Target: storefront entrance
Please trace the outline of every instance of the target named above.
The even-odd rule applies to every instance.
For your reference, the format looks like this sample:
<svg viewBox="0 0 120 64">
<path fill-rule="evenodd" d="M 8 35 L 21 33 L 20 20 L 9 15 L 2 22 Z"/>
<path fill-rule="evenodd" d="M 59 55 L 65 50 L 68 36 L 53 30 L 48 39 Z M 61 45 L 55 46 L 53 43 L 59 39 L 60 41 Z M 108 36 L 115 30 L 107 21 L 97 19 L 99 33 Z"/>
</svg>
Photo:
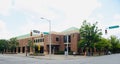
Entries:
<svg viewBox="0 0 120 64">
<path fill-rule="evenodd" d="M 51 53 L 53 54 L 59 51 L 59 45 L 52 45 L 51 48 Z M 49 45 L 47 46 L 48 52 L 49 54 Z"/>
<path fill-rule="evenodd" d="M 39 51 L 38 46 L 36 46 L 35 49 L 35 53 L 44 53 L 44 48 L 45 47 L 41 46 Z"/>
</svg>

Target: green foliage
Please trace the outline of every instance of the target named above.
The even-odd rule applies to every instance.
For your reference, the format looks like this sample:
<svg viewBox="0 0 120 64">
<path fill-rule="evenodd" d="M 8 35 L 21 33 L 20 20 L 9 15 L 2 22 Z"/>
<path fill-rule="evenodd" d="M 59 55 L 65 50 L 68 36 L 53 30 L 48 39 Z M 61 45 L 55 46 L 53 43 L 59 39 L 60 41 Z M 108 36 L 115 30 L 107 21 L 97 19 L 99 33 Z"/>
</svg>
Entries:
<svg viewBox="0 0 120 64">
<path fill-rule="evenodd" d="M 42 53 L 34 53 L 31 55 L 36 56 L 46 56 Z"/>
<path fill-rule="evenodd" d="M 1 39 L 0 42 L 0 52 L 2 52 L 6 49 L 8 49 L 8 45 L 9 47 L 8 42 L 8 41 L 4 39 Z"/>
<path fill-rule="evenodd" d="M 11 38 L 9 41 L 9 47 L 11 51 L 15 50 L 16 47 L 18 47 L 19 43 L 18 44 L 17 38 Z"/>
<path fill-rule="evenodd" d="M 63 55 L 64 53 L 64 51 L 60 51 L 53 53 L 56 54 Z"/>
<path fill-rule="evenodd" d="M 83 47 L 88 46 L 86 47 L 94 48 L 94 43 L 99 42 L 101 38 L 102 33 L 100 29 L 98 29 L 97 24 L 97 22 L 93 24 L 87 23 L 86 19 L 83 23 L 83 24 L 80 29 L 79 32 L 80 30 L 80 35 L 82 40 L 80 40 L 79 44 L 78 42 L 78 47 Z"/>
<path fill-rule="evenodd" d="M 85 43 L 84 40 L 82 40 L 78 42 L 78 48 L 84 48 L 85 47 Z"/>
<path fill-rule="evenodd" d="M 99 50 L 100 50 L 103 49 L 101 50 L 106 49 L 111 49 L 111 44 L 108 39 L 102 38 L 101 39 L 97 44 L 96 42 L 95 47 Z"/>
<path fill-rule="evenodd" d="M 87 49 L 96 47 L 97 49 L 98 51 L 99 49 L 99 53 L 102 49 L 103 50 L 107 52 L 109 50 L 113 51 L 112 52 L 112 53 L 116 53 L 120 52 L 120 39 L 119 39 L 115 36 L 111 36 L 110 39 L 106 39 L 101 37 L 102 34 L 101 29 L 98 29 L 97 24 L 97 22 L 93 24 L 88 23 L 86 20 L 85 20 L 81 26 L 80 31 L 79 29 L 81 38 L 80 41 L 78 43 L 78 48 L 89 48 Z"/>
<path fill-rule="evenodd" d="M 118 37 L 115 36 L 111 36 L 109 40 L 109 41 L 111 44 L 111 49 L 112 47 L 111 51 L 114 53 L 120 52 L 120 40 L 116 38 Z"/>
<path fill-rule="evenodd" d="M 15 49 L 19 44 L 16 38 L 12 38 L 9 40 L 1 39 L 0 42 L 0 52 L 3 52 L 4 50 L 8 50 L 12 52 L 15 50 Z"/>
<path fill-rule="evenodd" d="M 28 46 L 32 47 L 33 49 L 34 47 L 32 40 L 28 40 Z"/>
</svg>

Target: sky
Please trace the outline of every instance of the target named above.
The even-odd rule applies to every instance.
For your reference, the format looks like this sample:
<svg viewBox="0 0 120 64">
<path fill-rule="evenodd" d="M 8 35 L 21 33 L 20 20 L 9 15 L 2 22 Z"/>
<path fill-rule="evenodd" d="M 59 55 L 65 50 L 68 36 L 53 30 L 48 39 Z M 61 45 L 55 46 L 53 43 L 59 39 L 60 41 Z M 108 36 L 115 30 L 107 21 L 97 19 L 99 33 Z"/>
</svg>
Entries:
<svg viewBox="0 0 120 64">
<path fill-rule="evenodd" d="M 25 34 L 30 33 L 31 30 L 38 30 L 42 32 L 48 32 L 49 28 L 49 24 L 48 20 L 51 21 L 51 30 L 53 31 L 60 32 L 71 27 L 75 27 L 80 28 L 81 25 L 84 20 L 87 20 L 87 22 L 94 23 L 95 23 L 97 20 L 99 29 L 102 29 L 103 35 L 103 37 L 108 37 L 111 35 L 115 35 L 118 37 L 120 37 L 120 28 L 112 29 L 108 29 L 108 34 L 106 35 L 104 34 L 104 30 L 110 26 L 119 25 L 120 25 L 120 0 L 0 0 L 0 39 L 8 39 L 17 36 Z M 41 19 L 42 17 L 46 19 Z"/>
</svg>

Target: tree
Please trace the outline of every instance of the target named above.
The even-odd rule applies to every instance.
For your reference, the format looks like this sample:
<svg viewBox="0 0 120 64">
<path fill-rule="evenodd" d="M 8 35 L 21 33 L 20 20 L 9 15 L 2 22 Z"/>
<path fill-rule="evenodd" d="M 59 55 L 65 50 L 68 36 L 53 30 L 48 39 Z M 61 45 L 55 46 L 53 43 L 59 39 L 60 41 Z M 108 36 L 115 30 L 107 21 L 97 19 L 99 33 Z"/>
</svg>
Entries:
<svg viewBox="0 0 120 64">
<path fill-rule="evenodd" d="M 96 42 L 95 46 L 99 52 L 99 56 L 103 50 L 105 55 L 106 53 L 107 55 L 108 50 L 112 49 L 111 48 L 111 44 L 108 39 L 102 38 L 101 39 L 97 44 Z"/>
<path fill-rule="evenodd" d="M 9 41 L 9 47 L 12 53 L 13 52 L 14 52 L 17 47 L 18 47 L 19 43 L 17 40 L 17 38 L 11 38 Z"/>
<path fill-rule="evenodd" d="M 28 40 L 28 47 L 29 45 L 33 52 L 34 46 L 33 41 L 32 40 Z M 32 53 L 31 52 L 31 54 L 32 54 Z"/>
<path fill-rule="evenodd" d="M 1 39 L 0 42 L 0 52 L 2 52 L 3 54 L 4 50 L 8 49 L 8 41 L 4 39 Z"/>
<path fill-rule="evenodd" d="M 81 39 L 79 43 L 81 43 L 83 47 L 86 47 L 87 49 L 94 48 L 94 43 L 98 43 L 96 42 L 100 41 L 101 36 L 102 34 L 101 29 L 98 29 L 97 24 L 97 22 L 93 24 L 87 23 L 86 19 L 84 22 L 83 20 L 83 23 L 79 31 L 80 31 L 80 35 L 82 40 Z"/>
<path fill-rule="evenodd" d="M 110 39 L 109 40 L 112 46 L 111 47 L 112 49 L 110 50 L 114 53 L 120 52 L 120 40 L 116 38 L 118 37 L 115 36 L 110 36 Z"/>
</svg>

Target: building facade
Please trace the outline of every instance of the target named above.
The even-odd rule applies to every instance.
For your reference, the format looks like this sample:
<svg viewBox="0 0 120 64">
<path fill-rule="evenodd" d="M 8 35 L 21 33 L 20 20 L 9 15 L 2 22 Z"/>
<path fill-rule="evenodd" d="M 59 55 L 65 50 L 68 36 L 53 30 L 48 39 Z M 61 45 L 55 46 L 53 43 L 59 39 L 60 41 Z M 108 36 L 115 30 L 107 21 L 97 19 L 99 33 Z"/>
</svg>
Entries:
<svg viewBox="0 0 120 64">
<path fill-rule="evenodd" d="M 42 32 L 39 34 L 35 34 L 32 32 L 29 33 L 31 34 L 28 34 L 20 36 L 17 37 L 19 43 L 19 47 L 17 49 L 16 47 L 16 52 L 19 53 L 24 53 L 28 52 L 31 53 L 35 52 L 39 53 L 48 54 L 49 52 L 49 45 L 50 43 L 49 38 L 50 34 L 46 32 Z M 51 32 L 51 53 L 53 53 L 61 51 L 65 51 L 67 45 L 68 43 L 68 50 L 73 52 L 77 52 L 78 51 L 77 44 L 80 39 L 79 29 L 78 29 L 74 27 L 73 27 L 71 28 L 70 28 L 62 32 Z M 29 41 L 31 41 L 34 46 L 34 50 L 29 44 Z"/>
</svg>

